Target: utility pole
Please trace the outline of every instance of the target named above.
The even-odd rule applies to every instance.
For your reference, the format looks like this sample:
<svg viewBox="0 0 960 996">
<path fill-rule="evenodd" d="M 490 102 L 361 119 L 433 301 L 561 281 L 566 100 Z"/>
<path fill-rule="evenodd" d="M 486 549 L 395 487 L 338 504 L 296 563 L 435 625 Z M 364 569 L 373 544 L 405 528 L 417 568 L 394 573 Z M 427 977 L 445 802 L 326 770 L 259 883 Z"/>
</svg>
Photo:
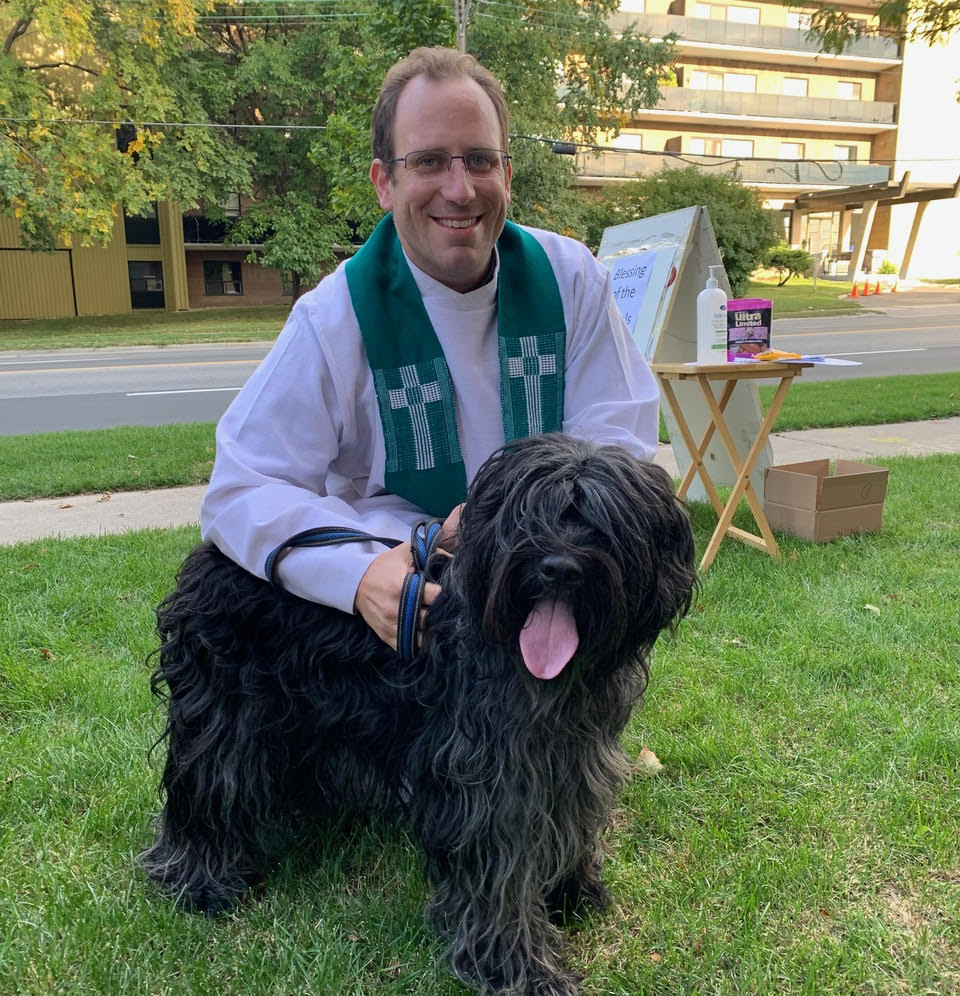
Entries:
<svg viewBox="0 0 960 996">
<path fill-rule="evenodd" d="M 466 27 L 470 6 L 470 0 L 454 0 L 455 4 L 456 34 L 458 52 L 466 53 Z"/>
</svg>

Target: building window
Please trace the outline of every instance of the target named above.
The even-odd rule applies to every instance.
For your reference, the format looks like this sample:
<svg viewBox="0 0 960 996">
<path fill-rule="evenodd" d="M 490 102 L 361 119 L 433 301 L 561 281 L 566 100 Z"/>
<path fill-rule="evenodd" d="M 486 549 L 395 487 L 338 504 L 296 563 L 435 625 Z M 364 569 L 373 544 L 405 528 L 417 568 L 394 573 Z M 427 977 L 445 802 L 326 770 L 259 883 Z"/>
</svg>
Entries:
<svg viewBox="0 0 960 996">
<path fill-rule="evenodd" d="M 737 23 L 756 24 L 760 24 L 760 11 L 758 7 L 728 6 L 726 12 L 728 21 Z"/>
<path fill-rule="evenodd" d="M 689 71 L 689 86 L 694 89 L 723 90 L 723 74 L 716 72 L 708 72 L 700 70 Z"/>
<path fill-rule="evenodd" d="M 848 81 L 838 81 L 836 95 L 838 99 L 853 100 L 861 100 L 862 87 L 861 83 Z"/>
<path fill-rule="evenodd" d="M 630 133 L 624 132 L 617 136 L 613 141 L 613 147 L 628 151 L 641 151 L 643 147 L 642 134 L 638 133 Z"/>
<path fill-rule="evenodd" d="M 620 11 L 627 13 L 643 13 L 645 10 L 645 0 L 621 0 L 620 5 Z"/>
<path fill-rule="evenodd" d="M 161 261 L 145 261 L 129 260 L 128 265 L 128 273 L 132 308 L 163 308 L 165 304 L 162 265 Z"/>
<path fill-rule="evenodd" d="M 789 11 L 786 15 L 786 24 L 788 28 L 800 30 L 809 30 L 811 23 L 811 15 L 808 13 L 803 13 L 795 11 Z"/>
<path fill-rule="evenodd" d="M 754 153 L 754 144 L 752 140 L 723 139 L 721 143 L 721 154 L 725 156 L 740 158 L 752 158 Z"/>
<path fill-rule="evenodd" d="M 840 161 L 856 162 L 857 158 L 857 147 L 850 145 L 834 145 L 833 150 L 833 158 Z"/>
<path fill-rule="evenodd" d="M 224 215 L 229 218 L 234 217 L 240 217 L 241 213 L 240 193 L 233 193 L 228 195 L 219 205 L 222 210 Z"/>
<path fill-rule="evenodd" d="M 203 260 L 205 296 L 243 295 L 240 261 Z"/>
<path fill-rule="evenodd" d="M 710 19 L 715 5 L 707 3 L 698 2 L 694 4 L 693 13 L 693 17 L 704 19 Z"/>
<path fill-rule="evenodd" d="M 126 244 L 131 245 L 161 245 L 159 225 L 155 204 L 141 215 L 129 215 L 124 210 L 124 225 Z"/>
<path fill-rule="evenodd" d="M 780 142 L 780 158 L 785 159 L 801 159 L 805 158 L 805 143 L 795 142 Z"/>
<path fill-rule="evenodd" d="M 695 154 L 706 155 L 721 155 L 721 140 L 717 138 L 700 138 L 696 137 L 690 139 L 690 152 Z"/>
<path fill-rule="evenodd" d="M 800 97 L 806 97 L 808 94 L 808 80 L 804 78 L 797 78 L 785 77 L 782 82 L 783 92 L 786 95 Z"/>
<path fill-rule="evenodd" d="M 724 73 L 723 80 L 723 89 L 726 91 L 748 93 L 755 93 L 757 85 L 757 77 L 751 74 L 735 73 Z"/>
<path fill-rule="evenodd" d="M 719 156 L 734 158 L 751 158 L 753 154 L 754 144 L 752 140 L 725 139 L 709 137 L 704 138 L 696 137 L 690 139 L 690 152 L 696 154 Z"/>
</svg>

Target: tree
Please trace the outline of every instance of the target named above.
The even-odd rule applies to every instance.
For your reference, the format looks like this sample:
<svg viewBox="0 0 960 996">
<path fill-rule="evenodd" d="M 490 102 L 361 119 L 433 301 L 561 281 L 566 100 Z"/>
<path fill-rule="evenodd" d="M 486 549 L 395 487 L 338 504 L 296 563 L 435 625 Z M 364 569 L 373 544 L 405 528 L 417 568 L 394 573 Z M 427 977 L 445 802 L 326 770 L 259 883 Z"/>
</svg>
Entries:
<svg viewBox="0 0 960 996">
<path fill-rule="evenodd" d="M 955 0 L 876 0 L 870 13 L 877 18 L 877 27 L 872 31 L 867 25 L 860 10 L 856 16 L 845 9 L 827 4 L 811 12 L 808 35 L 819 40 L 824 51 L 840 55 L 857 38 L 876 32 L 895 35 L 902 39 L 921 39 L 933 44 L 960 27 L 960 4 Z M 797 3 L 784 0 L 785 6 L 803 6 Z"/>
<path fill-rule="evenodd" d="M 778 286 L 784 286 L 792 276 L 801 276 L 813 267 L 813 258 L 810 253 L 805 250 L 792 248 L 783 242 L 779 242 L 768 251 L 764 261 L 766 265 L 778 272 L 779 280 Z"/>
<path fill-rule="evenodd" d="M 168 173 L 167 194 L 189 208 L 205 197 L 208 215 L 228 192 L 254 193 L 254 205 L 238 220 L 225 219 L 233 242 L 262 244 L 261 262 L 287 270 L 304 283 L 315 281 L 334 258 L 334 248 L 367 235 L 381 214 L 369 180 L 369 116 L 383 74 L 394 61 L 418 45 L 452 44 L 456 33 L 450 0 L 394 0 L 369 4 L 331 0 L 325 4 L 257 0 L 229 7 L 207 8 L 203 0 L 159 0 L 152 6 L 115 0 L 96 7 L 110 13 L 91 15 L 76 47 L 113 85 L 98 101 L 71 102 L 62 91 L 45 98 L 34 92 L 26 116 L 145 121 L 226 122 L 231 128 L 181 129 L 172 142 L 170 130 L 137 126 L 136 156 L 98 148 L 89 158 L 103 179 L 96 203 L 73 215 L 45 199 L 41 188 L 60 187 L 78 165 L 61 144 L 74 133 L 88 146 L 111 144 L 108 129 L 59 125 L 48 156 L 45 185 L 30 174 L 29 157 L 37 154 L 33 132 L 17 132 L 18 151 L 0 163 L 0 182 L 9 177 L 18 202 L 0 198 L 0 210 L 18 210 L 27 230 L 82 231 L 86 238 L 105 238 L 105 209 L 112 197 L 137 210 L 159 194 L 159 178 Z M 550 140 L 565 137 L 588 141 L 601 129 L 614 131 L 634 110 L 654 104 L 673 49 L 669 41 L 653 43 L 629 30 L 616 36 L 606 23 L 619 0 L 540 0 L 526 4 L 476 6 L 467 30 L 468 49 L 501 79 L 511 108 L 514 158 L 513 218 L 562 230 L 571 214 L 572 161 L 552 153 Z M 150 83 L 137 103 L 121 86 L 133 55 L 126 53 L 111 20 L 121 16 L 145 53 L 141 77 Z M 26 78 L 26 54 L 0 64 L 0 117 L 12 114 L 3 81 Z M 55 8 L 62 23 L 72 7 L 63 0 L 18 0 L 23 20 Z M 180 142 L 189 142 L 178 162 L 171 159 Z M 191 157 L 205 166 L 190 173 Z M 52 24 L 43 26 L 47 37 L 57 36 Z M 145 11 L 162 10 L 154 23 Z M 85 183 L 94 183 L 94 170 L 87 170 Z"/>
<path fill-rule="evenodd" d="M 224 189 L 243 187 L 247 167 L 241 151 L 214 129 L 125 127 L 125 121 L 204 122 L 219 109 L 206 91 L 201 69 L 184 50 L 193 36 L 197 15 L 192 0 L 153 0 L 152 4 L 72 2 L 68 0 L 0 0 L 0 212 L 16 216 L 29 246 L 48 249 L 75 236 L 84 244 L 110 241 L 118 204 L 137 214 L 159 199 L 170 198 L 190 204 Z"/>
<path fill-rule="evenodd" d="M 698 204 L 707 206 L 720 250 L 733 297 L 742 297 L 751 274 L 763 261 L 767 252 L 778 240 L 778 223 L 775 213 L 763 207 L 760 197 L 729 174 L 702 172 L 693 166 L 683 169 L 665 169 L 655 174 L 608 189 L 585 209 L 583 238 L 594 250 L 598 248 L 603 229 L 609 226 Z"/>
</svg>

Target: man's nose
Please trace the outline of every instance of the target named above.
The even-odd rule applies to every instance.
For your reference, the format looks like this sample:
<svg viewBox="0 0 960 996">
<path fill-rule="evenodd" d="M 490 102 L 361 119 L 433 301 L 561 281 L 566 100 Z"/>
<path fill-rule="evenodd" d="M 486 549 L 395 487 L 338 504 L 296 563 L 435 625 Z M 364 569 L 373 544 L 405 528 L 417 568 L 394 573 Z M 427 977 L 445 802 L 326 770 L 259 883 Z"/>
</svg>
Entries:
<svg viewBox="0 0 960 996">
<path fill-rule="evenodd" d="M 451 161 L 451 166 L 444 179 L 443 188 L 444 195 L 447 199 L 457 201 L 465 201 L 470 199 L 474 196 L 475 190 L 473 179 L 469 173 L 462 157 L 456 157 Z"/>
</svg>

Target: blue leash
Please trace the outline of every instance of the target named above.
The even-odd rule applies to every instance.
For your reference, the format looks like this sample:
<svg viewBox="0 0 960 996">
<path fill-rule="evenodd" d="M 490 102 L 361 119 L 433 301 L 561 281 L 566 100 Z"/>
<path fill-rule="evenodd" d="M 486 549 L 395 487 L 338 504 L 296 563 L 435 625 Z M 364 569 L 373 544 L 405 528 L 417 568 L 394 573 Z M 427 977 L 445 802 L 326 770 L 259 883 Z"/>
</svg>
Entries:
<svg viewBox="0 0 960 996">
<path fill-rule="evenodd" d="M 397 642 L 398 653 L 404 661 L 411 661 L 419 649 L 418 625 L 427 576 L 427 566 L 438 545 L 442 531 L 442 520 L 420 520 L 412 527 L 411 548 L 414 570 L 406 576 L 401 592 L 398 615 Z M 400 541 L 390 538 L 378 537 L 350 527 L 323 527 L 303 531 L 291 537 L 272 551 L 265 560 L 265 574 L 268 581 L 277 588 L 283 589 L 276 572 L 281 558 L 290 549 L 327 546 L 348 542 L 376 542 L 391 548 L 400 545 Z"/>
</svg>

